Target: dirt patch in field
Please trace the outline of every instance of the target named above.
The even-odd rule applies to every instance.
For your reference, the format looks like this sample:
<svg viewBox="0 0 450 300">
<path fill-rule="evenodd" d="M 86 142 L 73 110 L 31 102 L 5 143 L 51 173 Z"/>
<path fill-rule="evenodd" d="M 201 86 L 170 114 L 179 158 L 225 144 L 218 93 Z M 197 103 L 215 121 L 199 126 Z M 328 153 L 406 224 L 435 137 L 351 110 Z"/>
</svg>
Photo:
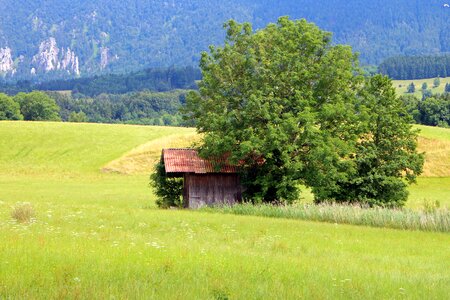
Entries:
<svg viewBox="0 0 450 300">
<path fill-rule="evenodd" d="M 133 149 L 121 157 L 113 161 L 112 161 L 102 168 L 102 172 L 108 172 L 124 174 L 150 174 L 156 161 L 160 159 L 161 155 L 161 150 L 164 148 L 174 148 L 189 147 L 191 146 L 200 139 L 199 135 L 194 133 L 190 134 L 171 135 L 163 138 L 157 139 L 141 145 Z"/>
<path fill-rule="evenodd" d="M 425 152 L 425 161 L 423 173 L 421 176 L 426 177 L 450 177 L 450 141 L 439 140 L 419 137 L 418 143 L 419 141 L 418 150 L 421 152 Z"/>
</svg>

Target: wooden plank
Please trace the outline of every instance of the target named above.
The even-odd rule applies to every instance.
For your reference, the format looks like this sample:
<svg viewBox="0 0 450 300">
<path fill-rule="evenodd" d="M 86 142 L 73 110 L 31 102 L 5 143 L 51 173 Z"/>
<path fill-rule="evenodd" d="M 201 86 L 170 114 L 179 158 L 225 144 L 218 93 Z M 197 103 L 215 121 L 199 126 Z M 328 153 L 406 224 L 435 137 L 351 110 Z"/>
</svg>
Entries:
<svg viewBox="0 0 450 300">
<path fill-rule="evenodd" d="M 186 196 L 187 204 L 189 208 L 197 208 L 205 205 L 224 204 L 229 204 L 231 205 L 237 202 L 241 201 L 241 187 L 239 179 L 237 175 L 225 174 L 206 174 L 204 175 L 190 174 L 185 176 Z"/>
</svg>

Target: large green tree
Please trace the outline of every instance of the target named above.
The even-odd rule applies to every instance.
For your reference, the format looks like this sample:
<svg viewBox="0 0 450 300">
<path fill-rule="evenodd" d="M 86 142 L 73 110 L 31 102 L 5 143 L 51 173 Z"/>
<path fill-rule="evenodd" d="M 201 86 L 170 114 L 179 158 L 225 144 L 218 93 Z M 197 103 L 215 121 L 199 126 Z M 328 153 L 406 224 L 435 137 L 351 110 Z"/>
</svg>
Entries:
<svg viewBox="0 0 450 300">
<path fill-rule="evenodd" d="M 0 120 L 19 120 L 23 119 L 23 117 L 20 112 L 20 108 L 19 104 L 15 102 L 12 98 L 5 94 L 1 93 L 0 94 Z"/>
<path fill-rule="evenodd" d="M 258 201 L 290 201 L 298 198 L 298 187 L 300 183 L 328 185 L 332 186 L 338 179 L 344 177 L 353 166 L 349 157 L 353 151 L 349 140 L 357 140 L 358 126 L 356 108 L 354 98 L 362 77 L 357 76 L 357 60 L 350 47 L 331 44 L 331 34 L 304 20 L 294 21 L 282 16 L 276 24 L 269 24 L 266 28 L 254 32 L 249 23 L 240 24 L 230 20 L 226 25 L 227 35 L 224 47 L 210 47 L 210 53 L 202 53 L 200 64 L 204 78 L 199 84 L 199 92 L 191 92 L 187 98 L 187 110 L 188 118 L 195 120 L 198 131 L 204 135 L 200 154 L 207 157 L 229 153 L 231 161 L 242 165 L 242 181 L 246 187 L 245 197 Z"/>
<path fill-rule="evenodd" d="M 198 132 L 203 133 L 203 142 L 199 154 L 205 157 L 217 157 L 226 154 L 232 162 L 240 165 L 246 200 L 261 201 L 291 201 L 299 197 L 299 184 L 304 184 L 312 188 L 317 201 L 361 201 L 371 204 L 400 205 L 407 199 L 406 182 L 412 182 L 421 171 L 424 157 L 416 152 L 416 133 L 412 131 L 403 104 L 396 96 L 391 81 L 379 75 L 365 81 L 360 75 L 356 58 L 349 47 L 331 44 L 330 34 L 303 20 L 294 21 L 282 16 L 277 22 L 255 32 L 249 23 L 240 24 L 230 20 L 226 25 L 227 35 L 224 47 L 210 47 L 210 53 L 202 53 L 201 64 L 203 79 L 199 84 L 199 92 L 191 92 L 187 98 L 186 114 L 188 119 L 195 120 Z"/>
<path fill-rule="evenodd" d="M 56 103 L 54 99 L 50 98 L 46 93 L 37 91 L 35 91 L 27 94 L 23 93 L 18 93 L 13 99 L 20 104 L 20 109 L 25 121 L 26 120 L 39 121 L 39 120 L 56 121 L 60 121 L 61 119 L 59 113 L 60 108 Z"/>
<path fill-rule="evenodd" d="M 413 183 L 422 171 L 424 159 L 423 154 L 417 153 L 417 131 L 412 129 L 410 117 L 402 100 L 398 97 L 390 79 L 380 75 L 367 79 L 364 87 L 359 94 L 359 101 L 367 112 L 361 120 L 364 126 L 359 138 L 356 142 L 355 152 L 352 158 L 356 165 L 356 171 L 349 173 L 347 177 L 336 182 L 337 189 L 330 190 L 329 186 L 316 186 L 317 191 L 325 196 L 316 200 L 334 200 L 348 202 L 364 202 L 372 205 L 395 206 L 400 206 L 404 204 L 408 197 L 407 183 Z"/>
</svg>

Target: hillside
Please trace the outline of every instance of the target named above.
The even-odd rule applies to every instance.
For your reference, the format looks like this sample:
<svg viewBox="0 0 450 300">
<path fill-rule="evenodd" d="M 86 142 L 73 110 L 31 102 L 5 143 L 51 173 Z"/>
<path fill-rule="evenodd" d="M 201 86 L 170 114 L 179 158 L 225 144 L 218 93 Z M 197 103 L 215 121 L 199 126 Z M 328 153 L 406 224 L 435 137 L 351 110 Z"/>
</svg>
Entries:
<svg viewBox="0 0 450 300">
<path fill-rule="evenodd" d="M 349 44 L 360 53 L 363 63 L 378 64 L 382 59 L 396 55 L 414 55 L 450 52 L 449 16 L 450 8 L 444 6 L 444 0 L 419 1 L 359 0 L 291 0 L 279 2 L 264 0 L 257 1 L 241 0 L 210 1 L 198 0 L 181 1 L 107 0 L 58 0 L 42 1 L 28 0 L 20 1 L 6 0 L 1 2 L 0 17 L 0 73 L 10 79 L 28 78 L 41 80 L 85 76 L 105 72 L 127 72 L 147 67 L 188 66 L 197 65 L 200 53 L 211 44 L 222 44 L 224 36 L 222 25 L 226 20 L 233 18 L 239 21 L 248 21 L 260 28 L 284 15 L 288 15 L 295 19 L 304 18 L 333 33 L 335 42 Z"/>
<path fill-rule="evenodd" d="M 225 215 L 192 211 L 155 209 L 148 183 L 149 165 L 159 157 L 161 147 L 189 145 L 195 138 L 194 129 L 185 128 L 115 125 L 1 121 L 0 129 L 0 298 L 10 299 L 95 299 L 101 298 L 198 299 L 253 299 L 257 298 L 286 299 L 300 298 L 323 299 L 398 298 L 404 297 L 442 299 L 448 294 L 448 234 L 444 233 L 396 230 L 269 218 Z M 37 215 L 30 224 L 16 223 L 9 214 L 18 201 L 30 202 Z M 431 178 L 435 186 L 419 185 L 424 197 L 433 197 L 438 186 L 441 203 L 450 198 L 443 187 L 450 186 L 447 178 Z M 423 138 L 444 142 L 449 140 L 448 130 L 423 127 Z"/>
<path fill-rule="evenodd" d="M 18 201 L 25 201 L 36 196 L 43 199 L 48 197 L 59 200 L 76 199 L 82 202 L 95 197 L 102 201 L 106 199 L 129 199 L 138 203 L 148 203 L 148 176 L 151 171 L 153 162 L 158 159 L 162 148 L 188 146 L 197 140 L 194 129 L 188 128 L 124 125 L 37 122 L 15 122 L 1 121 L 0 126 L 0 165 L 0 199 L 14 199 Z M 411 207 L 421 207 L 424 200 L 438 200 L 443 205 L 450 205 L 450 129 L 418 126 L 421 131 L 419 142 L 419 150 L 427 153 L 423 176 L 419 178 L 419 185 L 412 185 L 410 200 L 407 205 Z M 312 201 L 312 195 L 307 192 L 305 201 Z M 22 188 L 25 183 L 31 184 L 26 190 Z"/>
<path fill-rule="evenodd" d="M 82 203 L 96 199 L 100 201 L 114 200 L 126 200 L 141 205 L 149 203 L 148 176 L 155 160 L 159 158 L 161 149 L 165 147 L 186 147 L 198 140 L 193 128 L 140 126 L 132 125 L 35 122 L 16 122 L 0 121 L 0 200 L 9 199 L 19 201 L 27 201 L 34 198 L 61 201 L 76 199 Z M 427 153 L 423 175 L 418 178 L 418 184 L 410 187 L 411 194 L 407 206 L 414 208 L 422 207 L 424 200 L 438 201 L 443 205 L 450 206 L 450 129 L 415 125 L 421 131 L 419 139 L 419 151 Z M 307 191 L 302 195 L 307 202 L 312 201 L 312 195 Z"/>
</svg>

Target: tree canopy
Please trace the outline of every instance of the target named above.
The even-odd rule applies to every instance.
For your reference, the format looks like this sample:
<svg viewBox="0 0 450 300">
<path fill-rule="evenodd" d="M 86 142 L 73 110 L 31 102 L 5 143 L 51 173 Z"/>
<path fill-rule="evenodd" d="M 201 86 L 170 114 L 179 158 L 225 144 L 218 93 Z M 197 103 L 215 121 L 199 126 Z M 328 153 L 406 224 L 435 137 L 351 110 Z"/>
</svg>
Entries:
<svg viewBox="0 0 450 300">
<path fill-rule="evenodd" d="M 342 183 L 352 179 L 359 174 L 358 149 L 365 146 L 359 141 L 371 134 L 370 122 L 377 118 L 373 113 L 374 100 L 368 100 L 381 95 L 370 83 L 366 86 L 358 68 L 357 57 L 348 46 L 332 45 L 330 33 L 321 30 L 316 26 L 303 20 L 293 21 L 286 17 L 281 17 L 276 24 L 270 24 L 264 29 L 253 31 L 249 23 L 240 24 L 232 20 L 226 24 L 227 36 L 223 47 L 210 47 L 210 53 L 202 53 L 200 65 L 204 78 L 199 84 L 199 92 L 191 92 L 187 98 L 186 114 L 188 119 L 196 120 L 197 131 L 203 134 L 203 144 L 200 149 L 200 156 L 211 157 L 229 154 L 231 162 L 238 163 L 241 167 L 246 199 L 254 201 L 291 201 L 299 198 L 299 184 L 305 184 L 313 188 L 317 201 L 336 199 L 335 194 L 342 190 Z M 381 202 L 390 201 L 385 194 L 370 194 Z M 404 133 L 405 143 L 414 142 L 414 136 Z M 399 150 L 394 147 L 386 150 L 383 154 Z M 405 130 L 409 132 L 408 128 L 401 126 Z M 394 173 L 400 177 L 404 174 Z"/>
<path fill-rule="evenodd" d="M 20 112 L 20 107 L 18 103 L 14 102 L 12 98 L 7 95 L 0 93 L 0 120 L 19 120 L 23 119 L 23 117 Z"/>
<path fill-rule="evenodd" d="M 368 79 L 359 97 L 362 104 L 368 112 L 363 129 L 356 144 L 353 160 L 356 168 L 354 172 L 349 172 L 346 177 L 336 182 L 338 188 L 331 191 L 328 186 L 315 187 L 321 194 L 324 200 L 329 199 L 340 201 L 361 202 L 391 206 L 399 206 L 406 202 L 408 194 L 406 187 L 408 183 L 415 183 L 416 176 L 421 173 L 424 159 L 422 154 L 417 153 L 417 131 L 412 130 L 410 123 L 410 118 L 403 103 L 397 96 L 391 81 L 386 77 L 378 75 Z"/>
<path fill-rule="evenodd" d="M 441 55 L 415 56 L 398 56 L 385 59 L 379 66 L 379 71 L 383 74 L 385 74 L 394 79 L 418 79 L 438 77 L 446 77 L 450 76 L 450 54 L 445 54 Z M 437 87 L 439 84 L 435 84 Z"/>
<path fill-rule="evenodd" d="M 59 115 L 59 107 L 56 103 L 54 99 L 50 98 L 46 93 L 42 92 L 35 91 L 27 94 L 22 93 L 17 94 L 13 99 L 20 104 L 20 109 L 25 121 L 26 120 L 39 121 L 45 120 L 50 121 L 60 121 L 61 119 Z"/>
</svg>

